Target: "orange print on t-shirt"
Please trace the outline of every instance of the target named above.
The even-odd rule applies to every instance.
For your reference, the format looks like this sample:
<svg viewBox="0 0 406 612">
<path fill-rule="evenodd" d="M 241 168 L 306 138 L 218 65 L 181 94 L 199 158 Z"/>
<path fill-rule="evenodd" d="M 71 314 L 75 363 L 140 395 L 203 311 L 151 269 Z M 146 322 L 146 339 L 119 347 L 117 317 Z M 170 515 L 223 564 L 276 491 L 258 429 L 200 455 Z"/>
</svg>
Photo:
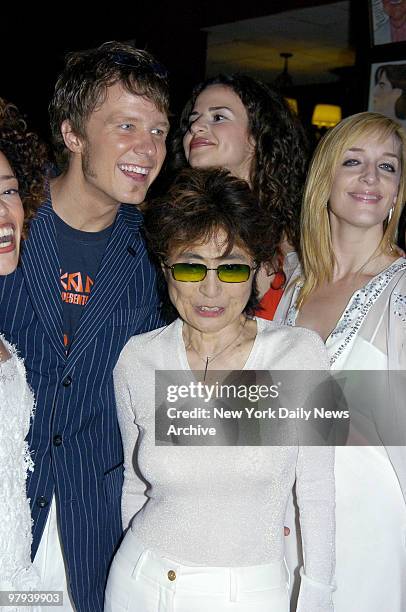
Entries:
<svg viewBox="0 0 406 612">
<path fill-rule="evenodd" d="M 61 292 L 62 300 L 67 303 L 83 306 L 87 303 L 94 281 L 86 274 L 84 279 L 81 272 L 67 273 L 67 272 L 63 274 L 62 273 L 60 278 L 62 286 L 64 290 Z"/>
</svg>

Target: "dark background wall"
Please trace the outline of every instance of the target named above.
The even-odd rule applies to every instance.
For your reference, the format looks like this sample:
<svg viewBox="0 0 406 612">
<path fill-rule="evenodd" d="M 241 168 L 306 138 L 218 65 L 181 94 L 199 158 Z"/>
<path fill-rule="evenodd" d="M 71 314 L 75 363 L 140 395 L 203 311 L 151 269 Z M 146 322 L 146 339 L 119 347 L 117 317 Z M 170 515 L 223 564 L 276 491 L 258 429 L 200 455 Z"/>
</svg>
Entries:
<svg viewBox="0 0 406 612">
<path fill-rule="evenodd" d="M 171 74 L 173 109 L 175 113 L 182 107 L 192 88 L 205 75 L 206 33 L 200 29 L 207 26 L 313 6 L 330 4 L 335 0 L 275 0 L 244 2 L 195 1 L 177 0 L 161 2 L 150 0 L 139 0 L 132 3 L 111 3 L 104 9 L 101 5 L 88 8 L 86 4 L 56 3 L 50 11 L 38 2 L 26 9 L 22 4 L 1 9 L 0 58 L 0 95 L 16 103 L 28 116 L 32 125 L 48 138 L 47 107 L 56 77 L 63 65 L 63 58 L 67 52 L 94 47 L 107 40 L 133 41 L 138 46 L 147 48 L 169 68 Z M 369 35 L 367 23 L 367 0 L 352 0 L 350 36 L 357 51 L 357 62 L 354 69 L 344 71 L 337 83 L 295 88 L 290 93 L 300 99 L 303 116 L 308 117 L 315 102 L 320 101 L 341 104 L 345 115 L 365 109 Z"/>
</svg>

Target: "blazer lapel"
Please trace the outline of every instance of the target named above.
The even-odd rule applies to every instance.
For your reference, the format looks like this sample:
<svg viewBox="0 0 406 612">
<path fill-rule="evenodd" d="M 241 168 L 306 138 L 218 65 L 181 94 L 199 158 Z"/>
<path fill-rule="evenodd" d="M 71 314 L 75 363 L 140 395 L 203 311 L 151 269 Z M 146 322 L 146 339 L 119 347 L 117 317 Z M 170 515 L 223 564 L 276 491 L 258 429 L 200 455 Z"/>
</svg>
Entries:
<svg viewBox="0 0 406 612">
<path fill-rule="evenodd" d="M 137 267 L 145 252 L 139 233 L 139 228 L 142 222 L 142 215 L 131 206 L 120 207 L 111 235 L 100 265 L 90 297 L 82 313 L 68 356 L 68 365 L 72 366 L 95 337 L 114 309 L 123 292 L 127 287 L 130 279 L 135 273 Z"/>
<path fill-rule="evenodd" d="M 31 223 L 28 240 L 23 245 L 21 261 L 22 269 L 28 291 L 35 311 L 45 330 L 51 344 L 60 357 L 65 360 L 66 356 L 63 341 L 63 321 L 60 282 L 60 270 L 59 255 L 56 242 L 56 235 L 51 202 L 49 198 L 39 209 L 36 217 Z"/>
</svg>

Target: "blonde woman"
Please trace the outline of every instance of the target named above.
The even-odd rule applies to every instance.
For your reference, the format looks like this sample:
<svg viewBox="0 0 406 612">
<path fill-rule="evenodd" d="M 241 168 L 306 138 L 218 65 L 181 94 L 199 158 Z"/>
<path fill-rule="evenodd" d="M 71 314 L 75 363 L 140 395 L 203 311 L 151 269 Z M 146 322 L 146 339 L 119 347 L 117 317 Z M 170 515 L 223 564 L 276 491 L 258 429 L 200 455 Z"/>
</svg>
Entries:
<svg viewBox="0 0 406 612">
<path fill-rule="evenodd" d="M 405 164 L 406 134 L 395 121 L 376 113 L 360 113 L 344 120 L 326 135 L 316 148 L 306 185 L 302 211 L 302 268 L 296 271 L 297 280 L 282 299 L 275 320 L 312 329 L 320 335 L 325 343 L 333 370 L 397 370 L 406 368 L 405 342 L 406 338 L 406 262 L 396 251 L 396 230 L 405 199 Z M 349 446 L 336 449 L 335 465 L 337 512 L 337 556 L 335 612 L 400 612 L 406 609 L 406 473 L 404 452 L 400 447 L 367 446 Z"/>
</svg>

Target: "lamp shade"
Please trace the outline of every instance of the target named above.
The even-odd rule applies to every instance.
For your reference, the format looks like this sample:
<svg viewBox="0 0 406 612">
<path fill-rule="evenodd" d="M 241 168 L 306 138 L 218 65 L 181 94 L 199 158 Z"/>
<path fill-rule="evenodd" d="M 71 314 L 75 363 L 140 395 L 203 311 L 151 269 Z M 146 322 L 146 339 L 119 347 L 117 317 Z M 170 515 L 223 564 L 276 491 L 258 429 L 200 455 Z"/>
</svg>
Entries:
<svg viewBox="0 0 406 612">
<path fill-rule="evenodd" d="M 340 106 L 325 104 L 317 104 L 314 109 L 312 119 L 312 124 L 320 128 L 323 127 L 331 128 L 341 121 L 342 115 Z"/>
<path fill-rule="evenodd" d="M 290 109 L 293 113 L 298 114 L 298 103 L 296 99 L 292 98 L 285 98 L 285 100 L 287 103 Z"/>
</svg>

